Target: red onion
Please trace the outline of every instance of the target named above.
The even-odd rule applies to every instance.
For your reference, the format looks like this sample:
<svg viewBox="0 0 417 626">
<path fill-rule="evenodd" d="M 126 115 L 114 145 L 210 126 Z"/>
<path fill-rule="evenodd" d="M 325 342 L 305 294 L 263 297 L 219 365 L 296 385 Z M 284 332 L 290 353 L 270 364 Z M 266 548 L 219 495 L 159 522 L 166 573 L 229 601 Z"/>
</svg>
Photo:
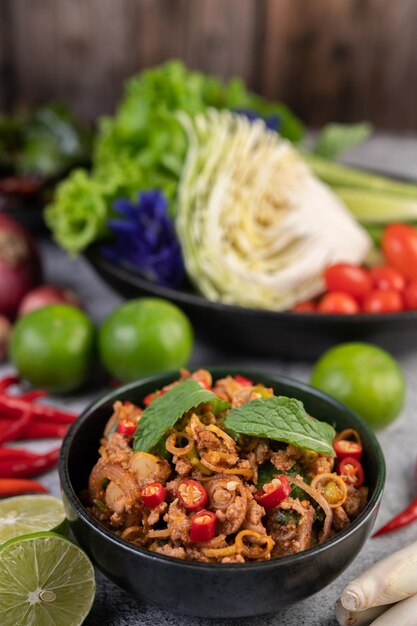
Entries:
<svg viewBox="0 0 417 626">
<path fill-rule="evenodd" d="M 21 317 L 34 310 L 41 308 L 50 304 L 61 303 L 69 304 L 76 307 L 81 308 L 81 303 L 77 295 L 72 290 L 53 285 L 45 284 L 30 291 L 23 299 L 20 304 L 18 312 L 18 316 Z"/>
<path fill-rule="evenodd" d="M 35 244 L 27 231 L 14 220 L 4 213 L 0 213 L 0 313 L 9 318 L 13 318 L 23 297 L 34 287 L 40 283 L 42 276 L 42 272 L 40 258 Z"/>
<path fill-rule="evenodd" d="M 12 326 L 9 320 L 4 316 L 0 314 L 0 363 L 5 360 L 6 356 L 7 356 L 9 340 L 11 335 L 12 330 Z"/>
</svg>

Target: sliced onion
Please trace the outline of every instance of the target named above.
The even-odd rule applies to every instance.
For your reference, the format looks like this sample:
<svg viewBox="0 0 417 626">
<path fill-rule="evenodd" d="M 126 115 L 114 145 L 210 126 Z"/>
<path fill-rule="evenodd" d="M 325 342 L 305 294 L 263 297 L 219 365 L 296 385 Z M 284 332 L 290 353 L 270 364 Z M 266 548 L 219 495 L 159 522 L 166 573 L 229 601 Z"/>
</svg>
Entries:
<svg viewBox="0 0 417 626">
<path fill-rule="evenodd" d="M 168 528 L 166 529 L 162 529 L 158 530 L 152 529 L 148 531 L 148 538 L 160 538 L 158 539 L 168 538 L 171 536 L 171 532 Z"/>
<path fill-rule="evenodd" d="M 325 519 L 322 531 L 319 539 L 319 543 L 323 543 L 329 536 L 333 517 L 333 513 L 327 501 L 318 490 L 313 488 L 302 480 L 299 476 L 295 477 L 287 476 L 288 481 L 302 489 L 312 498 L 316 501 L 323 510 L 325 514 Z"/>
<path fill-rule="evenodd" d="M 347 497 L 348 492 L 346 484 L 342 477 L 336 474 L 327 472 L 316 475 L 311 482 L 311 487 L 315 489 L 321 493 L 328 503 L 331 508 L 336 508 L 343 505 Z M 331 502 L 326 496 L 324 491 L 327 484 L 332 482 L 335 483 L 340 495 L 338 500 Z"/>
<path fill-rule="evenodd" d="M 186 433 L 182 432 L 174 432 L 166 438 L 165 446 L 166 450 L 171 453 L 175 456 L 184 456 L 192 450 L 194 443 L 190 437 Z M 185 446 L 181 447 L 176 446 L 177 439 L 184 439 L 188 442 Z"/>
<path fill-rule="evenodd" d="M 219 466 L 217 466 L 207 461 L 206 457 L 202 457 L 200 463 L 205 467 L 209 469 L 218 474 L 224 474 L 239 475 L 243 476 L 247 478 L 251 478 L 253 474 L 253 469 L 249 468 L 226 468 Z"/>
<path fill-rule="evenodd" d="M 237 535 L 235 541 L 237 551 L 250 559 L 261 559 L 270 554 L 275 544 L 272 538 L 268 535 L 262 535 L 254 531 L 248 530 L 242 530 Z M 243 538 L 246 537 L 251 537 L 257 541 L 258 545 L 250 546 L 244 543 Z M 259 544 L 259 543 L 266 544 L 263 549 Z"/>
<path fill-rule="evenodd" d="M 139 491 L 138 486 L 132 475 L 118 464 L 110 462 L 103 462 L 100 460 L 94 467 L 90 475 L 88 488 L 91 499 L 101 500 L 103 496 L 103 488 L 102 483 L 105 478 L 115 483 L 124 493 L 128 505 L 132 505 L 139 497 Z"/>
<path fill-rule="evenodd" d="M 232 554 L 236 553 L 237 549 L 235 542 L 233 545 L 220 548 L 207 548 L 202 550 L 204 555 L 209 558 L 220 558 L 232 555 Z"/>
<path fill-rule="evenodd" d="M 211 424 L 206 427 L 208 431 L 212 432 L 216 435 L 221 439 L 222 439 L 228 448 L 232 448 L 234 451 L 236 447 L 236 443 L 232 437 L 231 437 L 225 432 L 217 426 L 213 424 Z"/>
</svg>

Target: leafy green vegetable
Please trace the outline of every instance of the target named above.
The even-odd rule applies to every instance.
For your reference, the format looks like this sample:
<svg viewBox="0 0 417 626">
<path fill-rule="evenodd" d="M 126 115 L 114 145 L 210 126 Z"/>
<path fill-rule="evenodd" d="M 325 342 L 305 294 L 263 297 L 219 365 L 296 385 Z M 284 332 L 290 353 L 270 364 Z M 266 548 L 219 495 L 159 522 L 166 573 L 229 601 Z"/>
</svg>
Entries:
<svg viewBox="0 0 417 626">
<path fill-rule="evenodd" d="M 323 454 L 334 456 L 333 443 L 335 431 L 331 425 L 308 416 L 304 408 L 303 403 L 295 399 L 282 396 L 256 399 L 238 408 L 234 408 L 229 412 L 224 421 L 224 426 L 231 429 L 240 434 L 266 438 L 287 443 Z"/>
<path fill-rule="evenodd" d="M 58 103 L 52 103 L 38 108 L 28 116 L 18 115 L 0 116 L 0 166 L 13 173 L 22 174 L 35 174 L 50 177 L 60 176 L 72 167 L 86 163 L 90 160 L 92 136 L 90 131 L 81 124 L 66 105 Z"/>
<path fill-rule="evenodd" d="M 308 484 L 312 481 L 310 478 L 297 463 L 289 470 L 284 471 L 280 471 L 269 461 L 267 461 L 258 468 L 258 480 L 256 486 L 258 488 L 271 481 L 275 477 L 279 475 L 292 476 L 301 476 L 304 481 Z M 292 487 L 290 496 L 294 499 L 298 498 L 301 500 L 310 499 L 307 493 L 296 485 Z"/>
<path fill-rule="evenodd" d="M 274 513 L 274 520 L 278 523 L 287 526 L 291 525 L 293 526 L 297 526 L 301 518 L 301 515 L 295 511 L 291 510 L 285 510 L 278 508 Z"/>
<path fill-rule="evenodd" d="M 366 122 L 357 124 L 341 124 L 333 123 L 325 126 L 318 137 L 314 150 L 315 154 L 328 159 L 334 159 L 347 150 L 354 147 L 369 138 L 373 130 L 372 125 Z"/>
<path fill-rule="evenodd" d="M 144 412 L 138 424 L 134 437 L 134 443 L 133 447 L 135 451 L 151 452 L 158 443 L 163 435 L 174 426 L 177 421 L 187 412 L 203 403 L 210 403 L 212 411 L 216 414 L 230 407 L 229 403 L 222 401 L 212 392 L 202 388 L 194 379 L 188 379 L 173 387 L 164 394 L 156 398 Z"/>
<path fill-rule="evenodd" d="M 106 193 L 106 181 L 114 175 L 115 164 L 123 162 L 122 176 L 129 177 L 129 181 L 119 180 L 119 186 L 132 189 L 131 173 L 135 171 L 134 197 L 141 190 L 160 189 L 169 201 L 171 214 L 175 214 L 175 198 L 187 148 L 186 136 L 177 118 L 177 111 L 183 111 L 192 116 L 205 111 L 208 107 L 238 109 L 250 109 L 261 114 L 277 114 L 281 120 L 281 134 L 292 141 L 299 141 L 303 134 L 302 125 L 284 105 L 268 103 L 258 96 L 248 91 L 241 80 L 233 79 L 226 85 L 216 78 L 201 73 L 188 71 L 180 61 L 171 61 L 159 67 L 141 72 L 126 83 L 125 92 L 114 117 L 105 117 L 101 119 L 94 151 L 92 175 L 100 190 L 109 217 L 111 210 L 112 197 Z M 81 219 L 74 220 L 65 214 L 73 211 L 59 192 L 48 212 L 50 217 L 48 221 L 56 240 L 69 251 L 78 252 L 100 237 L 103 232 L 102 217 L 95 212 L 90 216 L 81 214 L 89 212 L 89 205 L 82 203 L 77 212 Z M 90 227 L 84 229 L 82 225 L 88 222 Z"/>
</svg>

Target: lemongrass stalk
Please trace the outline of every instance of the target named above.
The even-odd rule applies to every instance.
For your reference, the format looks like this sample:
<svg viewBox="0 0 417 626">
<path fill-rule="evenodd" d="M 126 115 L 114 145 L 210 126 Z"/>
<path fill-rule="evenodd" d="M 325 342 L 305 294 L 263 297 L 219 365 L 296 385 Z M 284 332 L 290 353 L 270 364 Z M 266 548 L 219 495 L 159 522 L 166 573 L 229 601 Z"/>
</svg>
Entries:
<svg viewBox="0 0 417 626">
<path fill-rule="evenodd" d="M 384 224 L 390 223 L 395 221 L 400 222 L 407 222 L 417 220 L 417 194 L 414 199 L 406 197 L 372 190 L 366 190 L 357 188 L 335 187 L 333 190 L 336 194 L 344 203 L 350 211 L 361 223 Z"/>
<path fill-rule="evenodd" d="M 377 606 L 395 603 L 405 599 L 417 593 L 417 542 L 414 543 L 392 554 L 375 564 L 346 586 L 341 595 L 341 603 L 347 609 L 353 611 L 362 611 Z"/>
<path fill-rule="evenodd" d="M 416 626 L 417 622 L 417 595 L 414 595 L 390 608 L 374 621 L 371 626 Z"/>
<path fill-rule="evenodd" d="M 336 617 L 340 626 L 368 626 L 383 613 L 388 610 L 388 606 L 383 606 L 373 607 L 364 611 L 357 612 L 348 610 L 349 609 L 344 608 L 339 598 L 335 605 L 335 609 Z"/>
<path fill-rule="evenodd" d="M 315 174 L 325 182 L 333 187 L 341 186 L 352 188 L 359 188 L 415 198 L 417 197 L 417 184 L 399 181 L 342 165 L 316 156 L 310 153 L 303 152 L 303 157 Z"/>
</svg>

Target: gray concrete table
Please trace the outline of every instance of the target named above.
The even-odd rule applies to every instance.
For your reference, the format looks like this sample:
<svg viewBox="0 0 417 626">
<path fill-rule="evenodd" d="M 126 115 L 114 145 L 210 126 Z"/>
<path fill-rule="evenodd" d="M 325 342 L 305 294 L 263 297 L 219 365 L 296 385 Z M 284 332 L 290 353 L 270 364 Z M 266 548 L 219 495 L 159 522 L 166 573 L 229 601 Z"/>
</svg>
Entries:
<svg viewBox="0 0 417 626">
<path fill-rule="evenodd" d="M 417 524 L 390 536 L 368 541 L 361 553 L 339 579 L 319 593 L 279 614 L 255 618 L 235 620 L 210 620 L 185 617 L 164 612 L 153 606 L 137 602 L 97 572 L 97 594 L 92 611 L 85 622 L 86 626 L 212 626 L 217 623 L 226 626 L 248 625 L 255 626 L 336 626 L 333 606 L 343 586 L 365 568 L 394 550 L 404 546 L 417 538 Z M 416 384 L 417 346 L 415 353 L 399 360 L 408 380 L 408 399 L 401 418 L 389 428 L 377 435 L 387 458 L 387 483 L 377 523 L 381 525 L 407 504 L 417 491 L 417 478 L 415 471 L 417 456 L 417 388 Z M 122 300 L 93 273 L 83 258 L 71 260 L 51 243 L 46 242 L 42 244 L 47 280 L 71 286 L 79 293 L 93 319 L 98 323 Z M 348 155 L 347 162 L 401 174 L 417 179 L 417 136 L 397 137 L 379 135 L 374 139 Z M 243 360 L 239 357 L 239 365 L 253 365 L 285 374 L 308 382 L 311 365 L 299 362 L 282 362 L 277 355 L 277 359 L 248 358 Z M 191 366 L 203 364 L 232 364 L 236 362 L 233 354 L 197 342 L 192 358 Z M 97 391 L 64 401 L 67 407 L 74 410 L 81 410 L 97 395 Z M 59 496 L 59 485 L 57 471 L 51 471 L 41 479 L 52 493 Z M 52 442 L 45 441 L 32 446 L 39 450 L 51 447 Z M 0 366 L 0 376 L 11 370 L 10 365 Z"/>
</svg>

